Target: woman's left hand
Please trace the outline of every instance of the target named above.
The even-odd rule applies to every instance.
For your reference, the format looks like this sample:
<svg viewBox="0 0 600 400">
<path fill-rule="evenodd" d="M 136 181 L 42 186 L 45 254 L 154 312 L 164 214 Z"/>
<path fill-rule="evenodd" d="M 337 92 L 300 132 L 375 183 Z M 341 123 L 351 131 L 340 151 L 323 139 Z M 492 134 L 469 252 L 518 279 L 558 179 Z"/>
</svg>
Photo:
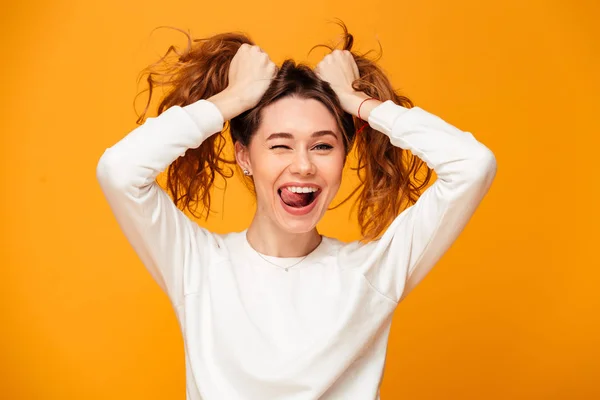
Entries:
<svg viewBox="0 0 600 400">
<path fill-rule="evenodd" d="M 358 107 L 357 105 L 369 96 L 362 92 L 355 91 L 352 87 L 352 83 L 360 77 L 358 67 L 350 51 L 337 49 L 325 56 L 317 65 L 314 70 L 318 77 L 322 80 L 328 82 L 338 97 L 344 110 L 352 115 L 357 116 Z"/>
</svg>

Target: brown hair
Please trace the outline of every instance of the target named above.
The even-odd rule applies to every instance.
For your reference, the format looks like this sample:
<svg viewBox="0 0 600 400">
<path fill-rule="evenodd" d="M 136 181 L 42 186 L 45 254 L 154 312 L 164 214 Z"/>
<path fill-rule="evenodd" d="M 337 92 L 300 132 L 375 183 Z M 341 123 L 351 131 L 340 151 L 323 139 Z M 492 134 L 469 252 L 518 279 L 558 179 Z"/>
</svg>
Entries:
<svg viewBox="0 0 600 400">
<path fill-rule="evenodd" d="M 188 210 L 196 217 L 209 216 L 211 200 L 210 191 L 218 175 L 225 179 L 233 176 L 233 169 L 227 165 L 238 165 L 222 155 L 227 142 L 224 133 L 229 130 L 232 140 L 247 146 L 260 125 L 262 108 L 284 97 L 293 96 L 318 100 L 327 107 L 336 119 L 343 135 L 347 155 L 353 148 L 358 164 L 356 168 L 360 183 L 350 195 L 334 208 L 338 207 L 357 194 L 358 220 L 364 240 L 376 239 L 401 211 L 415 202 L 431 178 L 432 171 L 424 162 L 407 151 L 392 145 L 386 135 L 367 126 L 359 135 L 354 134 L 364 123 L 343 110 L 337 97 L 328 83 L 320 80 L 310 67 L 287 59 L 283 63 L 258 105 L 227 122 L 222 132 L 210 136 L 197 148 L 189 149 L 168 167 L 167 188 L 179 208 Z M 138 125 L 144 121 L 155 86 L 173 86 L 158 106 L 158 114 L 173 106 L 184 106 L 212 96 L 224 90 L 228 84 L 228 72 L 230 63 L 242 43 L 255 44 L 245 33 L 233 32 L 219 34 L 206 38 L 192 39 L 188 33 L 175 28 L 185 34 L 188 40 L 188 47 L 181 53 L 171 45 L 165 55 L 142 71 L 140 78 L 147 73 L 149 97 L 144 111 L 137 120 Z M 359 69 L 360 78 L 353 83 L 353 88 L 382 101 L 390 100 L 407 108 L 413 107 L 411 100 L 396 93 L 385 74 L 375 62 L 381 58 L 382 52 L 380 46 L 380 55 L 373 60 L 368 58 L 370 51 L 364 54 L 352 53 Z M 352 51 L 353 37 L 340 20 L 344 34 L 342 50 Z M 172 51 L 178 56 L 172 65 L 165 61 Z M 163 60 L 167 66 L 165 71 L 159 71 L 157 67 Z M 245 178 L 246 185 L 253 191 L 252 178 Z M 195 214 L 200 200 L 203 206 L 201 214 Z M 318 45 L 312 48 L 325 47 L 333 52 L 334 46 Z M 425 168 L 424 178 L 419 178 L 418 172 Z"/>
</svg>

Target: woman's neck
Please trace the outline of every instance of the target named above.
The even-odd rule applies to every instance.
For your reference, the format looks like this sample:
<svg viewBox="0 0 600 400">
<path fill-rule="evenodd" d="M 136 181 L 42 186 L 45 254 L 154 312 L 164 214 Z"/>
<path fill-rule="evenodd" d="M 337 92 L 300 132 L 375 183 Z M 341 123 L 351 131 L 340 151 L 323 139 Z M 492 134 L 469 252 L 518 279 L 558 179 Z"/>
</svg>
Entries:
<svg viewBox="0 0 600 400">
<path fill-rule="evenodd" d="M 267 218 L 261 218 L 256 215 L 247 231 L 247 239 L 250 245 L 258 252 L 269 256 L 280 257 L 301 257 L 305 256 L 314 250 L 321 242 L 322 238 L 315 227 L 312 231 L 304 233 L 292 233 L 282 229 Z"/>
</svg>

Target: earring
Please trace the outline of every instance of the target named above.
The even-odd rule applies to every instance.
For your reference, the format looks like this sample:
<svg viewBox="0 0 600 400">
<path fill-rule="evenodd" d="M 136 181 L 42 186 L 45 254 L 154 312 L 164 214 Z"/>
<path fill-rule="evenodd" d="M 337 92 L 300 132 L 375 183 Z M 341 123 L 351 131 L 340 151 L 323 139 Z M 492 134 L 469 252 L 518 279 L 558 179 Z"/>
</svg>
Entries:
<svg viewBox="0 0 600 400">
<path fill-rule="evenodd" d="M 249 170 L 245 168 L 244 167 L 243 172 L 245 176 L 249 176 L 250 174 Z"/>
</svg>

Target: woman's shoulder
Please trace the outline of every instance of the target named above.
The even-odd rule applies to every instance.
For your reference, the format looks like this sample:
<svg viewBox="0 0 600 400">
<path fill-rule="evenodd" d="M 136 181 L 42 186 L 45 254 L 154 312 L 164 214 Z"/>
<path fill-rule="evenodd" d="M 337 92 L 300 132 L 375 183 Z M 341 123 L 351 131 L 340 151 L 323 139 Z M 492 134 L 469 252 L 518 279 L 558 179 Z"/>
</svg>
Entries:
<svg viewBox="0 0 600 400">
<path fill-rule="evenodd" d="M 244 246 L 245 238 L 245 234 L 246 230 L 239 231 L 231 231 L 223 233 L 213 233 L 217 238 L 217 239 L 221 244 L 223 246 L 230 251 L 240 250 Z"/>
</svg>

